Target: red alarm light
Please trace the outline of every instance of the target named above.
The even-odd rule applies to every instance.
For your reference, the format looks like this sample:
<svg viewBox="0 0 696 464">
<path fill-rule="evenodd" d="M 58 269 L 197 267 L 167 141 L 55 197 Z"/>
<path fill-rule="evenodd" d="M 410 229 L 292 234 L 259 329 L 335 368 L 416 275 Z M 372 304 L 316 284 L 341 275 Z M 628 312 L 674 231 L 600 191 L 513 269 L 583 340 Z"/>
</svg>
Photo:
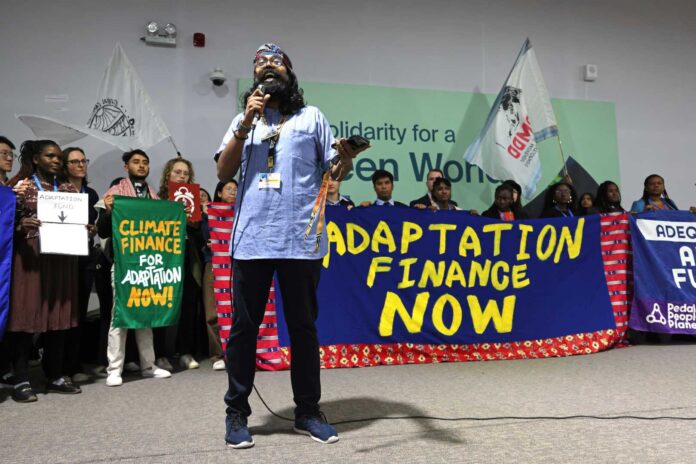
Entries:
<svg viewBox="0 0 696 464">
<path fill-rule="evenodd" d="M 193 34 L 193 46 L 196 47 L 205 47 L 205 34 L 198 32 L 197 32 Z"/>
</svg>

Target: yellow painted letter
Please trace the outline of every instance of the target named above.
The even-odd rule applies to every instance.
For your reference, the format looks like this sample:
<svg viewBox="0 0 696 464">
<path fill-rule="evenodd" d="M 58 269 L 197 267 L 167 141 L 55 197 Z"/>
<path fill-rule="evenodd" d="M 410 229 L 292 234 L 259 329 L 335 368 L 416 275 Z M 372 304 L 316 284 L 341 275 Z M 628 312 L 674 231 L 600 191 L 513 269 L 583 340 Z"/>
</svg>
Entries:
<svg viewBox="0 0 696 464">
<path fill-rule="evenodd" d="M 401 244 L 400 251 L 402 255 L 408 253 L 408 249 L 410 244 L 418 240 L 422 237 L 423 233 L 422 228 L 418 224 L 407 221 L 403 223 Z"/>
<path fill-rule="evenodd" d="M 326 230 L 329 246 L 329 250 L 324 258 L 323 263 L 323 268 L 328 268 L 330 262 L 330 258 L 332 251 L 331 245 L 333 242 L 335 251 L 341 256 L 346 253 L 346 245 L 345 240 L 339 227 L 332 221 L 329 221 L 326 226 Z"/>
<path fill-rule="evenodd" d="M 557 236 L 555 228 L 552 225 L 548 224 L 543 227 L 537 239 L 536 251 L 538 259 L 542 261 L 546 261 L 553 253 L 556 245 L 557 240 Z M 548 245 L 545 250 L 542 247 L 544 246 L 543 242 L 547 235 L 549 235 Z"/>
<path fill-rule="evenodd" d="M 387 337 L 392 335 L 395 315 L 398 313 L 408 332 L 411 333 L 419 333 L 422 328 L 425 312 L 429 298 L 429 292 L 422 292 L 417 295 L 412 314 L 407 311 L 398 295 L 392 292 L 387 292 L 379 323 L 379 332 L 380 336 Z"/>
<path fill-rule="evenodd" d="M 512 230 L 514 224 L 507 222 L 501 222 L 499 223 L 486 224 L 483 228 L 484 233 L 494 232 L 494 245 L 493 256 L 498 256 L 500 253 L 500 247 L 502 231 Z"/>
<path fill-rule="evenodd" d="M 377 272 L 388 272 L 391 270 L 391 266 L 388 266 L 392 263 L 393 259 L 392 257 L 374 257 L 371 262 L 368 273 L 367 280 L 367 286 L 371 288 L 373 287 L 375 278 Z"/>
<path fill-rule="evenodd" d="M 477 295 L 468 295 L 467 299 L 474 329 L 477 334 L 482 334 L 486 329 L 491 319 L 493 319 L 495 330 L 499 333 L 507 333 L 511 332 L 513 325 L 514 308 L 516 300 L 516 296 L 512 295 L 504 298 L 502 316 L 500 313 L 496 300 L 489 300 L 484 310 L 482 311 Z"/>
<path fill-rule="evenodd" d="M 346 225 L 347 245 L 348 251 L 352 254 L 356 255 L 362 252 L 368 248 L 370 240 L 369 235 L 364 229 L 356 224 L 352 223 L 347 223 Z M 355 234 L 357 233 L 362 239 L 362 243 L 356 246 L 355 238 L 356 240 Z"/>
<path fill-rule="evenodd" d="M 481 254 L 481 248 L 480 241 L 477 235 L 475 230 L 471 227 L 467 226 L 462 235 L 460 240 L 459 249 L 459 254 L 463 257 L 467 257 L 467 251 L 469 250 L 473 251 L 473 256 L 476 257 Z"/>
<path fill-rule="evenodd" d="M 410 279 L 410 267 L 418 261 L 418 258 L 406 258 L 399 261 L 399 266 L 403 268 L 402 278 L 396 287 L 399 289 L 409 288 L 415 285 L 415 280 Z"/>
<path fill-rule="evenodd" d="M 446 250 L 446 239 L 447 231 L 456 230 L 456 224 L 432 224 L 427 228 L 431 231 L 439 231 L 439 249 L 438 254 L 444 254 Z"/>
<path fill-rule="evenodd" d="M 571 235 L 568 227 L 564 226 L 561 231 L 556 252 L 554 256 L 554 263 L 559 263 L 564 245 L 565 244 L 568 250 L 568 255 L 570 260 L 577 258 L 581 250 L 585 218 L 579 218 L 575 232 L 574 239 Z"/>
<path fill-rule="evenodd" d="M 376 253 L 380 253 L 379 245 L 386 245 L 390 253 L 396 251 L 396 246 L 394 238 L 392 233 L 387 222 L 383 221 L 379 221 L 378 225 L 373 233 L 372 240 L 372 251 Z"/>
<path fill-rule="evenodd" d="M 533 231 L 533 226 L 524 224 L 519 224 L 518 226 L 521 232 L 519 251 L 516 257 L 518 261 L 530 259 L 530 255 L 526 252 L 528 234 Z"/>
<path fill-rule="evenodd" d="M 433 309 L 432 318 L 434 327 L 443 335 L 450 336 L 457 332 L 462 323 L 462 310 L 459 302 L 453 295 L 445 294 L 438 298 L 434 305 Z M 452 320 L 449 328 L 445 326 L 443 319 L 444 308 L 446 303 L 448 303 L 452 309 Z"/>
</svg>

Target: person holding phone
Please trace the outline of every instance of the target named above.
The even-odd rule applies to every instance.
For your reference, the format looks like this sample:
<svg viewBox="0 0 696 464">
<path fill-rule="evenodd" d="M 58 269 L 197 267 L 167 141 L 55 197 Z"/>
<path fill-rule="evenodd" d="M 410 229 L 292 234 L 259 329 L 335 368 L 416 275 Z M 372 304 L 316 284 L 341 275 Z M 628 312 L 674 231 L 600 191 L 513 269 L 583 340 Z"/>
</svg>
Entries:
<svg viewBox="0 0 696 464">
<path fill-rule="evenodd" d="M 352 168 L 352 159 L 367 146 L 357 147 L 344 140 L 335 143 L 328 121 L 317 108 L 306 105 L 289 57 L 279 46 L 268 42 L 257 49 L 253 62 L 253 85 L 242 97 L 243 111 L 234 118 L 215 157 L 219 179 L 226 182 L 241 171 L 230 249 L 233 260 L 233 291 L 234 317 L 226 352 L 229 386 L 225 398 L 227 408 L 225 441 L 230 448 L 247 448 L 255 445 L 246 422 L 251 413 L 248 398 L 253 386 L 255 369 L 256 341 L 274 272 L 278 278 L 292 351 L 291 382 L 296 405 L 294 430 L 322 443 L 332 443 L 338 440 L 337 432 L 326 420 L 318 407 L 321 393 L 319 345 L 315 325 L 318 310 L 316 292 L 319 280 L 322 258 L 327 251 L 326 237 L 322 236 L 315 251 L 316 240 L 305 239 L 305 229 L 311 220 L 316 198 L 326 194 L 322 187 L 324 174 L 328 169 L 333 180 L 342 180 Z"/>
</svg>

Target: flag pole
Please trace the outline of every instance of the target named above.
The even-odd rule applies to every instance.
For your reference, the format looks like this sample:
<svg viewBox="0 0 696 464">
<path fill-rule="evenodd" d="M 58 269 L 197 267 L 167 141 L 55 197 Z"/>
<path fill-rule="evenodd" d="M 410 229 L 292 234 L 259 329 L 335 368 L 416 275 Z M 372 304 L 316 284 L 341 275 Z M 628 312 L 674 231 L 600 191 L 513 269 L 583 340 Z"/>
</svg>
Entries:
<svg viewBox="0 0 696 464">
<path fill-rule="evenodd" d="M 168 138 L 174 148 L 176 153 L 177 153 L 177 157 L 181 158 L 182 156 L 177 147 L 171 135 L 169 135 Z"/>
<path fill-rule="evenodd" d="M 564 175 L 564 176 L 568 177 L 568 172 L 566 163 L 566 159 L 564 153 L 562 143 L 560 136 L 560 133 L 556 136 L 558 141 L 560 152 L 560 156 L 561 156 Z"/>
</svg>

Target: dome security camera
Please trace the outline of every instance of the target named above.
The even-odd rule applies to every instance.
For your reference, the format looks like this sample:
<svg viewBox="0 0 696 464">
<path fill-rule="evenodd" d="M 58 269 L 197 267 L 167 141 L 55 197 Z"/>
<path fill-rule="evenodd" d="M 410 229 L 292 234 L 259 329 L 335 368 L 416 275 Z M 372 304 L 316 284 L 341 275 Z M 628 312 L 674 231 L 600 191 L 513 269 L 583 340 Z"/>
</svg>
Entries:
<svg viewBox="0 0 696 464">
<path fill-rule="evenodd" d="M 218 86 L 218 87 L 223 85 L 227 79 L 225 74 L 221 68 L 214 68 L 210 73 L 209 78 L 213 84 L 214 86 Z"/>
</svg>

